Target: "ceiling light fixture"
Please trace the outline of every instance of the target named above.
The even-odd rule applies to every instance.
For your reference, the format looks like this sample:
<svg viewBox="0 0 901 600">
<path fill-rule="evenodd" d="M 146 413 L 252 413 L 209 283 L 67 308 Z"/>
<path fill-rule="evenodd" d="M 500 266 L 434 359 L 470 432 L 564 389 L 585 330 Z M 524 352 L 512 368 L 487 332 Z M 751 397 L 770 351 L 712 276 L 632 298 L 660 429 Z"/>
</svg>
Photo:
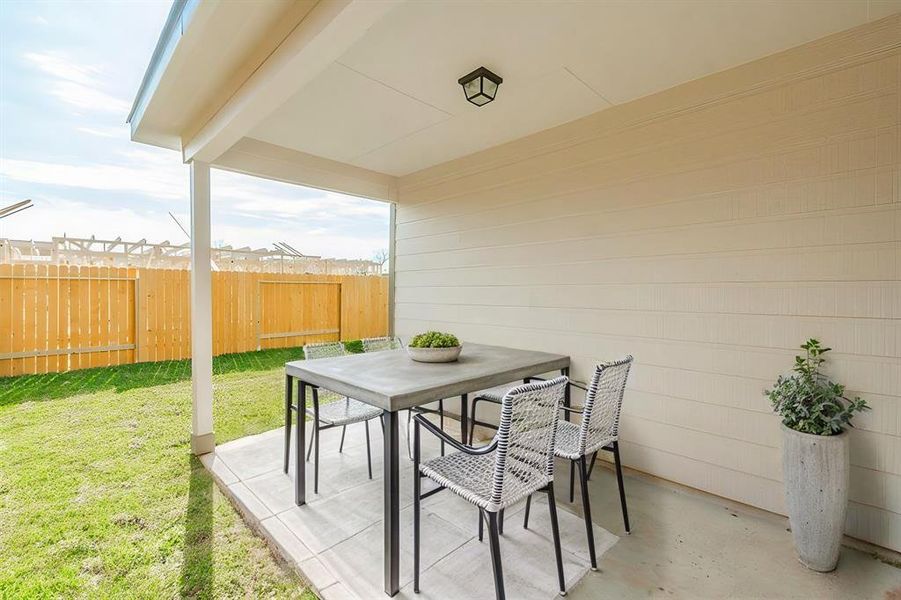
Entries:
<svg viewBox="0 0 901 600">
<path fill-rule="evenodd" d="M 466 99 L 471 103 L 477 106 L 483 106 L 495 99 L 499 85 L 503 82 L 502 78 L 484 67 L 480 67 L 459 79 L 458 82 L 463 88 Z"/>
</svg>

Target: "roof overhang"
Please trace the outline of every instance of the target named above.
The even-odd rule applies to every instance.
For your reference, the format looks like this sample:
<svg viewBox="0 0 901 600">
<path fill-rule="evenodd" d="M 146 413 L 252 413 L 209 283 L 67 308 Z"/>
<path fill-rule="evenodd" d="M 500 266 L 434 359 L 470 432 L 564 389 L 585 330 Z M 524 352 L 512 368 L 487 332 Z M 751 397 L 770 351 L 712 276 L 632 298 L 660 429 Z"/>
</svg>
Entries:
<svg viewBox="0 0 901 600">
<path fill-rule="evenodd" d="M 227 101 L 271 55 L 317 4 L 316 0 L 267 0 L 252 2 L 213 2 L 198 0 L 175 0 L 172 6 L 128 116 L 132 140 L 181 151 L 187 134 L 216 114 Z"/>
<path fill-rule="evenodd" d="M 395 179 L 546 130 L 900 11 L 901 0 L 874 2 L 842 0 L 725 3 L 712 0 L 526 3 L 494 2 L 405 2 L 401 0 L 258 0 L 252 3 L 176 0 L 129 117 L 134 140 L 182 151 L 184 161 L 197 160 L 267 177 L 388 199 Z M 483 65 L 505 77 L 496 101 L 480 109 L 467 103 L 456 81 L 459 76 Z"/>
</svg>

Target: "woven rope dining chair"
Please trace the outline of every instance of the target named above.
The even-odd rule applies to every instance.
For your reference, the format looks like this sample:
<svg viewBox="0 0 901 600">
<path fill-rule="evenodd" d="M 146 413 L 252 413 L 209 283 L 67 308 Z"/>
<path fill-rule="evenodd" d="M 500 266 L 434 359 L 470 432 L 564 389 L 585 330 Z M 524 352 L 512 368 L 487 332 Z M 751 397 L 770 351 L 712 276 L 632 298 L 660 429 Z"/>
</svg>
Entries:
<svg viewBox="0 0 901 600">
<path fill-rule="evenodd" d="M 585 391 L 585 398 L 581 409 L 561 407 L 565 411 L 582 416 L 581 423 L 577 424 L 567 421 L 558 421 L 555 452 L 556 456 L 570 461 L 570 502 L 574 502 L 574 473 L 577 468 L 580 476 L 581 493 L 592 567 L 596 570 L 596 560 L 587 484 L 594 466 L 597 454 L 601 450 L 611 451 L 613 455 L 625 531 L 630 534 L 630 528 L 618 442 L 619 422 L 626 383 L 633 359 L 631 354 L 622 359 L 597 365 L 591 383 L 587 388 L 575 382 L 569 382 L 570 386 Z M 511 388 L 509 384 L 476 393 L 473 401 L 471 422 L 475 423 L 476 406 L 479 401 L 499 403 L 504 390 Z M 528 526 L 530 503 L 529 497 L 524 515 L 524 527 Z M 479 426 L 492 427 L 488 422 L 478 421 Z"/>
<path fill-rule="evenodd" d="M 420 500 L 443 489 L 448 489 L 476 506 L 479 512 L 480 522 L 488 521 L 489 543 L 497 600 L 504 600 L 505 594 L 500 549 L 499 512 L 538 491 L 547 491 L 560 594 L 566 593 L 553 484 L 555 436 L 559 414 L 566 388 L 567 377 L 559 377 L 552 380 L 521 385 L 513 388 L 502 398 L 500 424 L 492 443 L 479 448 L 466 445 L 439 429 L 423 415 L 414 416 L 413 450 L 414 472 L 414 591 L 419 593 L 420 571 Z M 420 432 L 422 426 L 459 451 L 421 462 Z M 421 477 L 431 478 L 439 487 L 422 495 Z"/>
<path fill-rule="evenodd" d="M 569 460 L 578 467 L 583 510 L 589 549 L 591 568 L 596 571 L 597 564 L 588 488 L 589 477 L 599 450 L 608 450 L 613 452 L 625 531 L 630 534 L 630 528 L 624 490 L 618 442 L 618 431 L 623 397 L 633 357 L 629 355 L 622 359 L 597 365 L 590 384 L 587 388 L 573 384 L 586 392 L 583 408 L 563 408 L 569 412 L 581 414 L 581 421 L 578 425 L 567 421 L 559 421 L 557 429 L 555 452 L 557 457 Z M 528 522 L 531 498 L 528 498 L 524 515 L 524 527 L 528 528 Z M 570 499 L 573 494 L 571 482 Z M 588 459 L 589 454 L 591 463 L 589 468 Z"/>
<path fill-rule="evenodd" d="M 313 432 L 306 458 L 309 462 L 311 453 L 314 453 L 314 493 L 318 493 L 319 469 L 319 453 L 320 431 L 340 426 L 346 429 L 347 425 L 361 422 L 365 424 L 368 469 L 369 479 L 372 479 L 371 448 L 369 430 L 369 421 L 382 415 L 381 409 L 348 397 L 311 385 L 312 406 L 307 406 L 306 398 L 302 399 L 304 403 L 304 412 L 312 417 L 313 425 Z M 304 360 L 312 360 L 342 356 L 347 354 L 342 342 L 324 342 L 304 345 Z M 303 418 L 296 405 L 286 402 L 285 419 L 284 472 L 288 473 L 289 461 L 290 436 L 292 411 L 297 412 L 298 426 L 303 426 Z M 339 452 L 343 451 L 344 429 L 342 434 Z"/>
<path fill-rule="evenodd" d="M 367 353 L 388 350 L 398 349 L 403 347 L 402 342 L 400 338 L 388 336 L 384 337 L 366 338 L 361 340 L 364 352 Z"/>
</svg>

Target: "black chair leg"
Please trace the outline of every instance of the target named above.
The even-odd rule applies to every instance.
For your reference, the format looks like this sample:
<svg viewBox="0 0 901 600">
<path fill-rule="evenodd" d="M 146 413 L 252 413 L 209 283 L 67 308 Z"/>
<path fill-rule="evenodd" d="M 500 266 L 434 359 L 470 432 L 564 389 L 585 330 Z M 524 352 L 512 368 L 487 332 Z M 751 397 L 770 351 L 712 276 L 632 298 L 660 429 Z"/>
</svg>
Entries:
<svg viewBox="0 0 901 600">
<path fill-rule="evenodd" d="M 439 426 L 442 431 L 444 430 L 444 411 L 443 400 L 439 400 L 438 404 L 439 408 Z M 445 444 L 444 440 L 440 440 L 440 452 L 441 456 L 445 456 Z"/>
<path fill-rule="evenodd" d="M 589 494 L 588 487 L 586 458 L 583 455 L 578 462 L 580 478 L 583 510 L 589 549 L 590 562 L 592 570 L 597 570 L 597 565 L 595 547 L 593 532 L 593 524 L 591 518 Z"/>
<path fill-rule="evenodd" d="M 315 423 L 314 425 L 312 434 L 310 438 L 310 443 L 307 452 L 306 456 L 306 460 L 308 463 L 311 457 L 314 444 L 316 436 L 318 433 L 318 423 Z"/>
<path fill-rule="evenodd" d="M 421 483 L 419 470 L 420 456 L 420 446 L 419 441 L 420 429 L 418 425 L 415 425 L 413 435 L 413 518 L 413 546 L 414 592 L 419 593 L 420 589 L 419 585 L 420 573 L 420 525 Z"/>
<path fill-rule="evenodd" d="M 500 535 L 503 535 L 504 523 L 504 509 L 501 509 L 498 514 L 499 532 Z"/>
<path fill-rule="evenodd" d="M 589 481 L 593 472 L 596 462 L 598 452 L 596 451 L 592 454 L 588 468 L 587 477 Z"/>
<path fill-rule="evenodd" d="M 572 504 L 574 501 L 574 481 L 575 461 L 571 461 L 570 469 L 569 490 L 569 502 Z"/>
<path fill-rule="evenodd" d="M 625 530 L 627 534 L 631 533 L 628 515 L 622 472 L 618 443 L 618 441 L 613 443 L 613 450 L 617 480 L 618 484 L 623 519 Z"/>
<path fill-rule="evenodd" d="M 554 495 L 553 482 L 550 482 L 547 487 L 548 500 L 552 531 L 555 549 L 555 554 L 560 595 L 566 595 L 565 579 L 563 565 L 560 538 L 555 499 Z"/>
<path fill-rule="evenodd" d="M 342 431 L 341 438 L 339 446 L 339 453 L 343 453 L 343 446 L 345 439 L 346 429 L 346 425 L 345 425 L 343 426 L 342 427 Z"/>
<path fill-rule="evenodd" d="M 531 495 L 527 496 L 526 504 L 524 513 L 523 528 L 528 530 L 528 523 L 530 514 L 531 502 Z"/>
<path fill-rule="evenodd" d="M 369 479 L 372 479 L 371 449 L 370 443 L 369 424 L 368 420 L 364 422 L 365 428 L 366 441 L 367 455 L 368 471 Z M 343 433 L 342 438 L 343 440 Z"/>
<path fill-rule="evenodd" d="M 489 544 L 494 576 L 496 595 L 496 600 L 505 600 L 505 594 L 500 550 L 499 535 L 498 513 L 494 512 L 487 512 L 489 529 Z"/>
<path fill-rule="evenodd" d="M 285 410 L 285 432 L 284 455 L 284 473 L 288 473 L 289 464 L 292 418 L 292 403 L 291 399 L 292 385 L 292 379 L 289 375 L 286 379 Z"/>
<path fill-rule="evenodd" d="M 478 524 L 478 538 L 481 543 L 483 541 L 484 523 L 484 515 L 481 509 L 478 509 L 478 515 L 479 519 Z"/>
</svg>

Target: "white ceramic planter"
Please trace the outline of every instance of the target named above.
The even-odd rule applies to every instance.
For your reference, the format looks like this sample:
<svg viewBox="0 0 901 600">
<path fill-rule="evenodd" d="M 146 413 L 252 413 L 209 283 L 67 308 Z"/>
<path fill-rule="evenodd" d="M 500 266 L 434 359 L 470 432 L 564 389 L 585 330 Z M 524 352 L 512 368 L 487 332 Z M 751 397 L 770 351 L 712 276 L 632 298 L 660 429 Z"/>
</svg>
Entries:
<svg viewBox="0 0 901 600">
<path fill-rule="evenodd" d="M 849 448 L 847 432 L 833 436 L 820 436 L 798 432 L 782 425 L 783 437 L 783 466 L 786 500 L 793 540 L 800 562 L 812 570 L 826 572 L 834 570 L 838 561 L 845 520 L 848 497 L 849 475 Z"/>
<path fill-rule="evenodd" d="M 417 348 L 408 346 L 407 351 L 411 359 L 418 362 L 437 363 L 453 362 L 458 359 L 462 349 L 462 346 L 446 348 Z"/>
</svg>

